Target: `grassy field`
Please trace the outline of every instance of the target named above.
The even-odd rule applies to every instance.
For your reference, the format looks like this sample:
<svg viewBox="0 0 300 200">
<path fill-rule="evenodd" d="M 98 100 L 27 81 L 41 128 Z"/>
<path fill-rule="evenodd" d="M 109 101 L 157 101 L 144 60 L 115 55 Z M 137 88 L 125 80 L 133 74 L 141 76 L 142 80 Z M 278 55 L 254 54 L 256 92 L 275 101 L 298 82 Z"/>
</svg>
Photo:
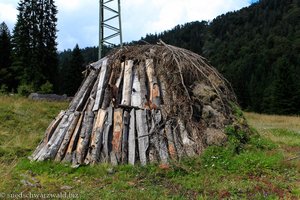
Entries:
<svg viewBox="0 0 300 200">
<path fill-rule="evenodd" d="M 0 199 L 33 199 L 50 198 L 57 199 L 61 198 L 78 199 L 300 199 L 300 161 L 297 157 L 300 153 L 300 117 L 272 116 L 244 113 L 250 125 L 257 130 L 258 134 L 252 136 L 249 143 L 243 147 L 239 154 L 234 153 L 233 146 L 229 144 L 225 147 L 209 147 L 201 157 L 179 161 L 171 164 L 169 169 L 162 169 L 155 165 L 144 167 L 98 165 L 73 169 L 69 165 L 50 162 L 34 163 L 29 162 L 27 158 L 40 141 L 47 126 L 60 110 L 67 108 L 67 103 L 35 102 L 19 97 L 8 97 L 0 96 Z"/>
</svg>

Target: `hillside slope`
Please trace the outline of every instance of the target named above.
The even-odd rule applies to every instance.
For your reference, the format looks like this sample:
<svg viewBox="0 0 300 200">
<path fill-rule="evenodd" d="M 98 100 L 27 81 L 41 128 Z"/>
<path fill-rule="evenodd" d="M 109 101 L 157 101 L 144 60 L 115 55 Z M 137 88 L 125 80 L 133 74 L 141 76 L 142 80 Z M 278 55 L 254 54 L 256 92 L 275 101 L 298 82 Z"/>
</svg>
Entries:
<svg viewBox="0 0 300 200">
<path fill-rule="evenodd" d="M 143 40 L 152 43 L 156 43 L 160 38 L 167 43 L 186 48 L 203 55 L 208 58 L 211 62 L 232 84 L 238 97 L 240 103 L 243 108 L 259 112 L 285 114 L 300 114 L 300 47 L 300 0 L 260 0 L 259 2 L 235 12 L 232 12 L 219 16 L 210 23 L 206 22 L 193 22 L 178 26 L 171 30 L 158 34 L 148 34 Z"/>
</svg>

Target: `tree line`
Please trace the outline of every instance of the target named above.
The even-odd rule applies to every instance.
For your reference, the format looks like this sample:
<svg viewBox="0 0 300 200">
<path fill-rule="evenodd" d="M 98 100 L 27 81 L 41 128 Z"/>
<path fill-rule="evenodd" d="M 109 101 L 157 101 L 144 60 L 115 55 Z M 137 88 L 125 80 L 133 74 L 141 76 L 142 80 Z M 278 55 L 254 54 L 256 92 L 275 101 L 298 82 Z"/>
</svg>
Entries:
<svg viewBox="0 0 300 200">
<path fill-rule="evenodd" d="M 246 110 L 265 113 L 290 114 L 300 114 L 300 26 L 300 0 L 260 0 L 260 1 L 238 11 L 232 12 L 219 16 L 210 22 L 193 22 L 182 25 L 178 25 L 171 30 L 156 34 L 149 34 L 141 40 L 154 44 L 160 39 L 170 44 L 189 49 L 208 58 L 213 65 L 231 82 L 239 101 L 240 105 Z"/>
<path fill-rule="evenodd" d="M 72 96 L 75 94 L 84 77 L 82 73 L 85 69 L 85 65 L 92 61 L 96 61 L 98 57 L 98 47 L 89 47 L 82 49 L 76 44 L 73 50 L 68 49 L 61 52 L 57 52 L 57 8 L 54 0 L 20 0 L 17 9 L 18 10 L 17 21 L 13 30 L 11 33 L 4 21 L 0 25 L 0 93 L 6 93 L 11 92 L 23 95 L 27 95 L 32 92 L 65 94 Z M 103 50 L 107 51 L 107 47 Z"/>
<path fill-rule="evenodd" d="M 240 105 L 245 109 L 256 112 L 286 114 L 300 114 L 300 30 L 299 26 L 300 18 L 300 0 L 261 0 L 248 7 L 219 16 L 212 21 L 199 21 L 178 25 L 172 29 L 158 34 L 148 34 L 139 41 L 135 41 L 128 44 L 144 44 L 145 41 L 152 44 L 156 43 L 161 39 L 167 43 L 191 50 L 206 57 L 231 83 L 237 95 Z M 85 70 L 85 65 L 97 60 L 97 47 L 88 47 L 81 50 L 77 44 L 72 50 L 68 49 L 58 53 L 56 39 L 56 15 L 57 11 L 54 0 L 20 0 L 18 8 L 19 12 L 16 26 L 11 35 L 5 23 L 0 24 L 0 91 L 46 91 L 51 91 L 62 94 L 74 95 L 84 77 L 81 72 Z"/>
</svg>

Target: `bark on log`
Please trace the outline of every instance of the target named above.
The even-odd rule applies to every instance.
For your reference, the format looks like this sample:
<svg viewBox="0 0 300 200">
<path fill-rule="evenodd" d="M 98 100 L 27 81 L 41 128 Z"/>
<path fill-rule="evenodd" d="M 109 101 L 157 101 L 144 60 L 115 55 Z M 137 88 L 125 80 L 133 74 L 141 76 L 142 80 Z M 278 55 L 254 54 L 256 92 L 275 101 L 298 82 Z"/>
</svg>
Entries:
<svg viewBox="0 0 300 200">
<path fill-rule="evenodd" d="M 151 120 L 151 127 L 149 132 L 150 142 L 149 159 L 151 163 L 157 163 L 158 161 L 159 143 L 159 138 L 158 133 L 161 131 L 159 131 L 161 119 L 161 115 L 159 110 L 151 110 L 151 113 L 149 117 Z"/>
<path fill-rule="evenodd" d="M 141 62 L 139 65 L 138 70 L 137 69 L 138 73 L 140 86 L 140 93 L 141 99 L 142 109 L 149 108 L 149 105 L 147 108 L 148 100 L 148 96 L 149 96 L 147 88 L 147 81 L 146 72 L 145 63 Z"/>
<path fill-rule="evenodd" d="M 123 164 L 129 163 L 128 162 L 128 142 L 129 128 L 130 118 L 130 114 L 129 112 L 125 110 L 123 116 L 123 127 L 122 144 L 122 159 L 121 159 Z"/>
<path fill-rule="evenodd" d="M 128 147 L 128 163 L 132 165 L 135 165 L 136 161 L 136 130 L 135 113 L 135 109 L 132 109 L 130 113 L 130 123 L 129 130 Z"/>
<path fill-rule="evenodd" d="M 95 120 L 91 138 L 90 146 L 88 152 L 85 163 L 87 164 L 91 163 L 93 164 L 97 162 L 100 162 L 100 155 L 103 144 L 103 136 L 104 124 L 106 120 L 107 116 L 107 111 L 105 110 L 100 109 L 98 112 L 96 120 Z"/>
<path fill-rule="evenodd" d="M 111 135 L 112 130 L 113 120 L 113 114 L 114 112 L 112 107 L 109 107 L 107 111 L 107 120 L 105 122 L 105 126 L 103 132 L 103 150 L 102 152 L 103 162 L 108 162 L 109 160 L 110 152 L 112 148 L 111 146 L 112 146 L 111 142 L 112 138 L 112 133 Z"/>
<path fill-rule="evenodd" d="M 123 109 L 119 108 L 114 110 L 113 132 L 112 147 L 111 156 L 111 160 L 112 164 L 116 165 L 119 163 L 120 163 L 122 155 L 122 143 L 123 125 Z"/>
<path fill-rule="evenodd" d="M 121 89 L 123 84 L 122 83 L 124 78 L 125 62 L 122 62 L 121 65 L 121 72 L 117 80 L 115 85 L 113 87 L 113 91 L 114 103 L 115 105 L 119 105 L 121 103 L 122 97 L 122 91 Z"/>
<path fill-rule="evenodd" d="M 79 119 L 80 115 L 80 113 L 79 112 L 75 112 L 74 115 L 74 117 L 70 123 L 70 125 L 59 149 L 55 159 L 57 161 L 61 161 L 65 155 L 67 148 L 73 134 Z"/>
<path fill-rule="evenodd" d="M 108 108 L 107 107 L 110 105 L 111 99 L 111 92 L 112 92 L 110 87 L 107 87 L 105 90 L 103 101 L 101 108 L 102 109 L 104 110 Z"/>
<path fill-rule="evenodd" d="M 195 156 L 196 155 L 195 151 L 193 147 L 194 147 L 194 141 L 192 141 L 189 137 L 188 133 L 184 124 L 181 120 L 178 120 L 178 122 L 180 133 L 182 139 L 182 143 L 186 153 L 189 157 Z"/>
<path fill-rule="evenodd" d="M 40 142 L 38 146 L 34 152 L 28 159 L 35 160 L 37 159 L 37 155 L 48 142 L 51 138 L 53 134 L 57 128 L 63 117 L 65 113 L 65 111 L 61 111 L 58 115 L 50 124 L 47 129 L 45 133 L 45 135 L 44 139 Z"/>
<path fill-rule="evenodd" d="M 140 161 L 143 166 L 147 164 L 147 152 L 149 145 L 148 127 L 147 122 L 147 115 L 146 110 L 137 110 L 136 113 L 136 124 L 138 139 L 139 155 Z"/>
<path fill-rule="evenodd" d="M 160 132 L 159 137 L 159 153 L 160 159 L 162 164 L 167 164 L 169 159 L 168 149 L 166 139 L 163 128 Z"/>
<path fill-rule="evenodd" d="M 141 91 L 141 84 L 139 78 L 138 71 L 137 67 L 134 67 L 133 72 L 133 82 L 132 87 L 131 102 L 131 106 L 141 108 L 139 109 L 143 109 L 146 102 L 145 101 L 145 94 L 144 97 L 144 102 L 143 99 Z"/>
<path fill-rule="evenodd" d="M 157 78 L 155 74 L 154 63 L 153 64 L 153 59 L 146 59 L 146 69 L 149 82 L 150 97 L 151 105 L 151 109 L 155 109 L 159 108 L 160 104 L 161 104 L 160 95 L 160 90 Z"/>
<path fill-rule="evenodd" d="M 84 115 L 81 113 L 77 124 L 71 139 L 68 146 L 66 154 L 63 160 L 63 161 L 68 162 L 72 162 L 73 153 L 76 149 L 78 141 L 81 128 Z"/>
<path fill-rule="evenodd" d="M 96 97 L 94 106 L 92 110 L 95 111 L 97 111 L 102 104 L 104 93 L 106 86 L 105 81 L 106 83 L 108 68 L 107 63 L 108 59 L 104 59 L 106 60 L 103 60 L 101 68 L 98 77 L 99 75 L 99 80 L 97 88 Z"/>
<path fill-rule="evenodd" d="M 178 124 L 175 125 L 177 126 L 173 128 L 173 132 L 174 142 L 177 152 L 178 158 L 180 159 L 185 156 L 185 151 L 183 145 L 183 143 L 181 139 L 180 133 L 180 129 Z"/>
<path fill-rule="evenodd" d="M 90 141 L 90 137 L 92 133 L 94 117 L 94 113 L 92 111 L 93 106 L 95 101 L 93 99 L 89 99 L 89 103 L 87 107 L 87 109 L 84 113 L 84 116 L 81 129 L 80 136 L 77 147 L 76 152 L 76 163 L 74 162 L 72 163 L 76 165 L 78 164 L 82 164 L 84 161 L 85 157 L 87 153 L 89 141 Z"/>
<path fill-rule="evenodd" d="M 168 144 L 168 151 L 170 155 L 173 160 L 177 160 L 178 157 L 177 156 L 176 146 L 175 145 L 174 138 L 172 130 L 172 123 L 171 121 L 167 121 L 165 127 L 165 133 L 167 138 Z"/>
<path fill-rule="evenodd" d="M 129 60 L 125 61 L 124 79 L 123 87 L 122 98 L 121 105 L 131 106 L 131 100 L 132 82 L 133 78 L 132 77 L 133 66 L 133 62 L 132 60 Z"/>
<path fill-rule="evenodd" d="M 63 118 L 60 123 L 58 127 L 55 131 L 52 137 L 47 144 L 44 149 L 39 156 L 38 161 L 43 161 L 47 159 L 51 159 L 54 158 L 62 141 L 67 130 L 70 125 L 70 123 L 73 119 L 74 115 L 74 113 L 70 112 L 66 113 L 65 113 Z"/>
</svg>

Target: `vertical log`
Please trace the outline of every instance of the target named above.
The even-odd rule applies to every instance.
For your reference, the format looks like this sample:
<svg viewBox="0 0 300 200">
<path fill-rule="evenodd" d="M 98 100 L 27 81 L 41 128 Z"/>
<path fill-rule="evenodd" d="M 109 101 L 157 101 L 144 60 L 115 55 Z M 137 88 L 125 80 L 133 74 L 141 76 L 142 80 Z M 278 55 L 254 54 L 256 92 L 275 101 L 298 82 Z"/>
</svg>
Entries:
<svg viewBox="0 0 300 200">
<path fill-rule="evenodd" d="M 177 154 L 179 159 L 185 156 L 185 151 L 183 145 L 183 143 L 181 139 L 180 133 L 180 129 L 178 124 L 175 125 L 177 126 L 173 128 L 173 132 L 174 142 L 177 152 Z"/>
<path fill-rule="evenodd" d="M 166 118 L 171 115 L 174 115 L 172 114 L 173 108 L 173 106 L 176 101 L 175 102 L 172 98 L 173 96 L 169 94 L 172 94 L 172 91 L 169 90 L 171 89 L 167 87 L 168 83 L 167 85 L 166 76 L 165 78 L 162 74 L 159 78 L 161 88 L 161 92 L 162 100 L 163 105 L 161 105 L 162 115 L 163 113 L 164 118 Z"/>
<path fill-rule="evenodd" d="M 107 109 L 107 108 L 109 105 L 110 104 L 112 95 L 111 94 L 112 92 L 110 87 L 106 87 L 104 95 L 103 102 L 101 108 L 102 109 L 104 110 Z"/>
<path fill-rule="evenodd" d="M 130 106 L 131 104 L 131 100 L 132 82 L 132 76 L 133 66 L 133 62 L 132 60 L 129 60 L 125 61 L 124 79 L 123 90 L 122 95 L 122 99 L 121 104 L 123 105 Z"/>
<path fill-rule="evenodd" d="M 97 114 L 96 120 L 95 120 L 93 129 L 91 139 L 90 145 L 87 157 L 85 162 L 86 164 L 93 163 L 93 164 L 100 161 L 100 155 L 102 146 L 104 125 L 105 121 L 107 117 L 107 111 L 105 110 L 100 109 Z"/>
<path fill-rule="evenodd" d="M 182 139 L 182 143 L 186 153 L 189 157 L 195 156 L 196 155 L 195 151 L 193 147 L 194 145 L 194 141 L 192 141 L 189 137 L 188 133 L 184 124 L 182 120 L 179 119 L 178 122 L 180 133 Z"/>
<path fill-rule="evenodd" d="M 136 124 L 138 139 L 138 145 L 140 161 L 143 166 L 147 164 L 147 150 L 149 146 L 149 138 L 148 134 L 147 115 L 146 110 L 137 110 L 136 113 Z"/>
<path fill-rule="evenodd" d="M 73 134 L 68 146 L 66 154 L 63 160 L 63 161 L 67 162 L 71 162 L 72 160 L 72 156 L 73 152 L 76 148 L 76 147 L 78 140 L 80 132 L 83 119 L 83 115 L 84 116 L 81 112 L 80 117 L 76 126 Z"/>
<path fill-rule="evenodd" d="M 61 145 L 56 156 L 55 160 L 57 161 L 61 161 L 65 155 L 66 151 L 67 148 L 71 138 L 73 134 L 79 119 L 80 115 L 80 113 L 79 112 L 75 112 L 74 115 L 74 117 L 70 123 L 69 121 L 70 125 L 68 129 L 67 128 L 67 133 L 66 133 Z"/>
<path fill-rule="evenodd" d="M 151 103 L 152 103 L 151 107 L 154 109 L 158 108 L 159 107 L 161 103 L 160 96 L 160 90 L 157 78 L 155 74 L 154 63 L 153 64 L 153 59 L 146 59 L 146 70 L 149 82 L 150 98 Z"/>
<path fill-rule="evenodd" d="M 111 156 L 111 160 L 112 164 L 116 164 L 120 163 L 121 158 L 122 154 L 122 145 L 123 119 L 123 109 L 119 108 L 114 110 L 114 114 L 113 129 L 112 148 Z"/>
<path fill-rule="evenodd" d="M 101 68 L 99 74 L 99 80 L 97 88 L 97 92 L 95 102 L 93 109 L 93 111 L 97 111 L 102 103 L 105 89 L 106 84 L 104 83 L 106 82 L 108 69 L 107 64 L 108 59 L 104 59 L 106 60 L 103 60 Z"/>
<path fill-rule="evenodd" d="M 137 67 L 134 67 L 133 72 L 133 82 L 132 87 L 131 102 L 131 106 L 141 108 L 139 109 L 143 109 L 144 107 L 142 99 L 141 88 L 141 84 L 139 80 L 138 74 L 138 70 Z"/>
<path fill-rule="evenodd" d="M 113 87 L 113 91 L 112 91 L 114 99 L 114 103 L 117 105 L 119 105 L 121 103 L 122 97 L 122 92 L 121 88 L 124 76 L 125 64 L 125 62 L 122 62 L 121 65 L 121 73 L 120 73 L 115 85 Z"/>
<path fill-rule="evenodd" d="M 150 128 L 151 126 L 149 133 L 150 140 L 149 153 L 149 159 L 151 163 L 158 163 L 159 142 L 159 127 L 161 120 L 160 110 L 151 110 L 149 113 L 148 119 L 152 120 L 151 121 L 151 123 L 149 123 Z"/>
<path fill-rule="evenodd" d="M 104 162 L 108 162 L 110 153 L 112 147 L 111 146 L 111 142 L 112 136 L 111 138 L 111 133 L 113 122 L 113 114 L 114 112 L 112 106 L 110 106 L 107 111 L 107 118 L 105 122 L 103 133 L 103 160 Z"/>
<path fill-rule="evenodd" d="M 139 66 L 137 72 L 138 70 L 138 74 L 140 86 L 140 90 L 141 102 L 142 108 L 146 108 L 146 107 L 148 100 L 148 95 L 149 97 L 147 90 L 148 92 L 147 87 L 147 79 L 146 74 L 145 63 L 141 62 L 140 62 Z"/>
<path fill-rule="evenodd" d="M 164 130 L 163 128 L 160 132 L 159 137 L 159 153 L 160 159 L 162 164 L 167 164 L 169 159 L 168 149 Z"/>
<path fill-rule="evenodd" d="M 160 87 L 161 103 L 161 104 L 168 105 L 171 103 L 171 100 L 168 94 L 168 90 L 166 80 L 167 79 L 163 76 L 165 75 L 160 75 L 159 78 L 158 82 L 159 82 Z"/>
<path fill-rule="evenodd" d="M 84 116 L 81 129 L 80 136 L 77 147 L 76 152 L 76 164 L 82 164 L 84 160 L 87 153 L 88 146 L 92 132 L 94 118 L 94 114 L 92 111 L 93 106 L 95 101 L 93 99 L 89 99 L 89 103 L 85 112 L 84 111 Z"/>
<path fill-rule="evenodd" d="M 167 146 L 164 139 L 164 130 L 160 128 L 162 119 L 161 111 L 159 110 L 153 110 L 151 111 L 152 115 L 152 126 L 149 133 L 150 137 L 150 143 L 154 145 L 157 153 L 158 153 L 159 156 L 162 163 L 163 164 L 167 164 L 169 156 L 168 155 L 168 151 Z"/>
<path fill-rule="evenodd" d="M 177 154 L 174 140 L 172 129 L 172 123 L 171 121 L 167 121 L 165 127 L 165 133 L 167 138 L 168 144 L 168 151 L 170 155 L 170 157 L 174 160 L 178 159 L 177 158 Z"/>
<path fill-rule="evenodd" d="M 122 159 L 121 159 L 123 164 L 126 164 L 128 161 L 128 143 L 129 127 L 130 119 L 130 115 L 129 111 L 125 110 L 123 116 L 123 127 L 122 144 Z"/>
<path fill-rule="evenodd" d="M 128 147 L 128 163 L 134 165 L 135 165 L 136 159 L 136 130 L 135 113 L 135 109 L 132 109 L 130 113 L 130 123 L 129 130 Z"/>
</svg>

